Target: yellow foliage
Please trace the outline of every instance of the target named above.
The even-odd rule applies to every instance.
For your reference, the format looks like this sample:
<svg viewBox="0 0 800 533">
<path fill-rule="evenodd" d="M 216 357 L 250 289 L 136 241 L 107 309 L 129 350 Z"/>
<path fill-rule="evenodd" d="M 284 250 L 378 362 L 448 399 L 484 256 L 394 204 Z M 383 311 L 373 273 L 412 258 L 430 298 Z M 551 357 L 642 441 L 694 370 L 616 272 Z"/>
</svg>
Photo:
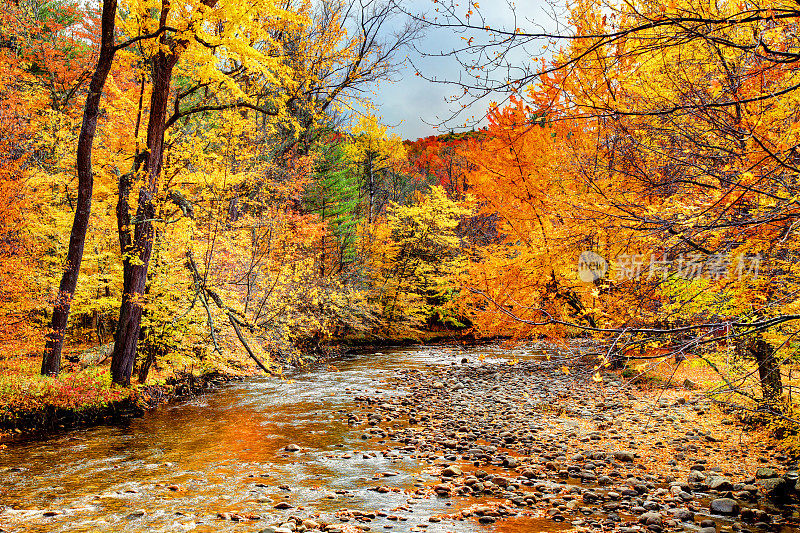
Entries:
<svg viewBox="0 0 800 533">
<path fill-rule="evenodd" d="M 462 219 L 473 211 L 448 198 L 443 188 L 433 186 L 427 195 L 418 195 L 415 202 L 409 205 L 391 204 L 386 219 L 373 225 L 363 240 L 367 244 L 373 295 L 382 310 L 383 326 L 386 334 L 411 334 L 423 326 L 445 302 L 461 288 L 455 282 L 466 268 L 466 258 L 461 251 L 465 244 L 455 230 Z"/>
</svg>

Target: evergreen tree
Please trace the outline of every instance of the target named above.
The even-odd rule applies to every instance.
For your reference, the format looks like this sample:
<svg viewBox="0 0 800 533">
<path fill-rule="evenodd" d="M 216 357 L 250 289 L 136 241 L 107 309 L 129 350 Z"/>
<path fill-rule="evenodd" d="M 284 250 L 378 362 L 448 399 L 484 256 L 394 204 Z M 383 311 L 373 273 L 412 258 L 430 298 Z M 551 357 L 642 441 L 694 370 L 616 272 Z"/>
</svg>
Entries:
<svg viewBox="0 0 800 533">
<path fill-rule="evenodd" d="M 345 152 L 341 139 L 332 139 L 321 147 L 316 170 L 312 184 L 308 187 L 305 202 L 307 210 L 317 214 L 326 225 L 328 232 L 322 236 L 322 254 L 320 264 L 320 272 L 322 276 L 341 272 L 347 264 L 352 263 L 356 256 L 356 231 L 361 218 L 358 212 L 359 200 L 359 178 L 352 170 Z"/>
</svg>

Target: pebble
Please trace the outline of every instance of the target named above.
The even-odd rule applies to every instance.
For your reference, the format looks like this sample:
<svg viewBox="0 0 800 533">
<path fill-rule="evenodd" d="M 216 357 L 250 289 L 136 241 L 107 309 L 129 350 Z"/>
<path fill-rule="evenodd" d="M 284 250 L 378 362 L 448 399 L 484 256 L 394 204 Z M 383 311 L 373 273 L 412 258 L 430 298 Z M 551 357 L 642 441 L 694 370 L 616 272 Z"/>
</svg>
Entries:
<svg viewBox="0 0 800 533">
<path fill-rule="evenodd" d="M 621 462 L 633 462 L 635 458 L 635 454 L 633 452 L 625 451 L 615 451 L 613 454 L 614 458 Z"/>
<path fill-rule="evenodd" d="M 445 477 L 458 477 L 462 475 L 462 471 L 460 467 L 456 465 L 450 465 L 443 470 L 441 475 Z"/>
</svg>

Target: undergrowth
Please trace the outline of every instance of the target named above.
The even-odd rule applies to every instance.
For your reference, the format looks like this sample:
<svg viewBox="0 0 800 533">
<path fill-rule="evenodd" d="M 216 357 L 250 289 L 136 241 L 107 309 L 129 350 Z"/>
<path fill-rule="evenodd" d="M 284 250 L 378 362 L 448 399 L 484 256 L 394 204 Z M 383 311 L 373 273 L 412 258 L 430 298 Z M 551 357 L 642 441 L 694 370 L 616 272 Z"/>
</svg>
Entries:
<svg viewBox="0 0 800 533">
<path fill-rule="evenodd" d="M 13 358 L 0 362 L 0 419 L 14 418 L 44 409 L 59 409 L 80 412 L 90 409 L 102 408 L 135 395 L 136 389 L 113 386 L 107 367 L 91 367 L 81 370 L 64 372 L 56 377 L 39 375 L 38 360 L 33 358 Z"/>
</svg>

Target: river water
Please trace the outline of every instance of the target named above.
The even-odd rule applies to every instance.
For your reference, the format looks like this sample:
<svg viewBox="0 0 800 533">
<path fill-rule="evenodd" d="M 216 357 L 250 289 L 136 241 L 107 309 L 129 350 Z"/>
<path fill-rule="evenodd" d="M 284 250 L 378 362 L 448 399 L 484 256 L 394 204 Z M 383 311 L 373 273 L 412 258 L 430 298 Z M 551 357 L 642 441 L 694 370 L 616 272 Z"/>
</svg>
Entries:
<svg viewBox="0 0 800 533">
<path fill-rule="evenodd" d="M 57 532 L 66 531 L 258 531 L 294 515 L 306 517 L 317 511 L 334 524 L 340 523 L 330 515 L 341 508 L 384 512 L 407 520 L 391 521 L 376 517 L 371 530 L 406 531 L 422 529 L 433 532 L 499 531 L 502 525 L 483 526 L 471 521 L 428 523 L 429 516 L 451 513 L 468 502 L 445 498 L 414 499 L 407 493 L 436 479 L 426 474 L 422 462 L 389 450 L 381 442 L 362 440 L 363 429 L 348 426 L 346 413 L 355 406 L 354 395 L 397 395 L 396 370 L 457 363 L 462 360 L 542 357 L 535 349 L 504 350 L 498 347 L 415 347 L 380 350 L 335 361 L 325 368 L 288 373 L 284 379 L 254 377 L 186 402 L 161 407 L 123 424 L 68 431 L 45 439 L 12 442 L 0 452 L 0 512 L 0 530 L 8 532 L 25 531 Z M 262 520 L 224 521 L 218 514 L 259 515 Z M 403 492 L 379 493 L 371 490 L 380 485 L 402 488 Z M 290 443 L 302 447 L 296 454 L 283 451 Z M 279 502 L 287 502 L 292 509 L 274 509 Z"/>
</svg>

